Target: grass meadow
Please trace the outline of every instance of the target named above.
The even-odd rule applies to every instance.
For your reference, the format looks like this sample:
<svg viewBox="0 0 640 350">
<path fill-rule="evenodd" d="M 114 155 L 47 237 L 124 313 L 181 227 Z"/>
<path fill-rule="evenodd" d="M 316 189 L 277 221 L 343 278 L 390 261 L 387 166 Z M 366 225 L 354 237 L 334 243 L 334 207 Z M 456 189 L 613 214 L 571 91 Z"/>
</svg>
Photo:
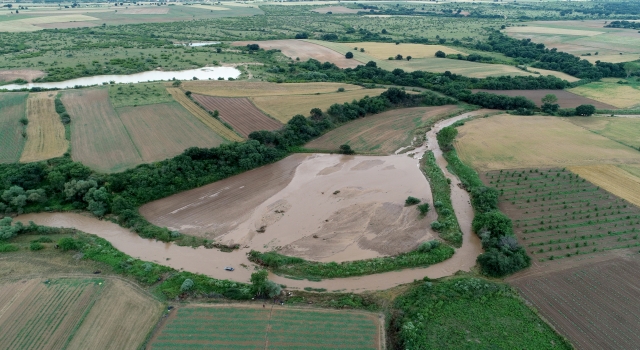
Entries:
<svg viewBox="0 0 640 350">
<path fill-rule="evenodd" d="M 3 113 L 0 113 L 0 163 L 13 163 L 19 160 L 25 144 L 26 139 L 23 133 L 25 129 L 24 125 L 19 121 L 26 117 L 26 102 L 28 95 L 27 93 L 4 93 L 0 95 L 0 109 Z"/>
</svg>

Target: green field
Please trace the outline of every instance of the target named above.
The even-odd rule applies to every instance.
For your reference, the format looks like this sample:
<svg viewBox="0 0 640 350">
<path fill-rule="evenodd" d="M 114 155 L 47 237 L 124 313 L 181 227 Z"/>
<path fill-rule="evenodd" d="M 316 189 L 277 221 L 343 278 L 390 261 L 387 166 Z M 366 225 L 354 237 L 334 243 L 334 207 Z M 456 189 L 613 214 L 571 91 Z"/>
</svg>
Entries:
<svg viewBox="0 0 640 350">
<path fill-rule="evenodd" d="M 0 163 L 10 163 L 17 162 L 20 158 L 26 140 L 23 135 L 24 127 L 20 120 L 26 117 L 26 105 L 27 93 L 2 93 L 0 97 Z"/>
<path fill-rule="evenodd" d="M 150 342 L 150 349 L 183 349 L 192 348 L 223 349 L 374 349 L 380 349 L 380 326 L 377 314 L 313 310 L 288 309 L 268 304 L 267 308 L 255 308 L 250 306 L 202 307 L 191 306 L 180 308 L 172 312 L 167 321 Z"/>
<path fill-rule="evenodd" d="M 397 299 L 395 307 L 400 310 L 397 325 L 400 329 L 398 336 L 403 348 L 408 349 L 572 349 L 571 345 L 559 335 L 530 309 L 512 288 L 504 284 L 492 282 L 484 279 L 456 277 L 436 282 L 425 282 Z"/>
<path fill-rule="evenodd" d="M 640 150 L 640 119 L 636 118 L 626 118 L 622 117 L 616 118 L 606 117 L 596 117 L 588 118 L 570 118 L 569 120 L 575 124 L 583 127 L 599 135 L 603 136 L 627 146 Z"/>
<path fill-rule="evenodd" d="M 109 97 L 113 106 L 116 108 L 121 107 L 147 105 L 161 103 L 169 103 L 174 101 L 170 94 L 167 91 L 163 83 L 144 83 L 140 84 L 127 84 L 109 85 Z"/>
</svg>

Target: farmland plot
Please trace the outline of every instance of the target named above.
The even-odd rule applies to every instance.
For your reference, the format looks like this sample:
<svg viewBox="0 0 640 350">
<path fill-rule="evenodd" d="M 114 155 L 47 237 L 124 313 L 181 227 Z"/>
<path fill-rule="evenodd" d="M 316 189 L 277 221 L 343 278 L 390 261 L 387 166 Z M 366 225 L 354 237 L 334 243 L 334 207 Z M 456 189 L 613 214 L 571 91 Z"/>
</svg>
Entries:
<svg viewBox="0 0 640 350">
<path fill-rule="evenodd" d="M 583 117 L 568 119 L 575 124 L 583 127 L 593 132 L 630 147 L 640 150 L 640 118 L 608 117 Z"/>
<path fill-rule="evenodd" d="M 191 306 L 178 309 L 170 315 L 167 321 L 150 342 L 150 349 L 172 349 L 199 346 L 211 349 L 281 349 L 285 348 L 306 349 L 354 349 L 381 349 L 380 326 L 377 315 L 366 313 L 286 309 L 275 306 L 267 308 L 256 308 L 249 306 Z"/>
<path fill-rule="evenodd" d="M 640 207 L 640 178 L 626 171 L 619 167 L 612 165 L 596 165 L 598 166 L 572 167 L 568 169 L 596 185 L 600 186 L 611 193 L 627 200 L 635 205 Z"/>
<path fill-rule="evenodd" d="M 583 85 L 567 90 L 573 93 L 581 96 L 612 105 L 618 108 L 633 108 L 640 105 L 640 88 L 636 84 L 632 85 L 620 84 L 608 82 L 594 82 Z"/>
<path fill-rule="evenodd" d="M 58 157 L 63 155 L 68 150 L 69 144 L 65 137 L 65 129 L 55 109 L 54 101 L 55 97 L 55 93 L 51 92 L 32 93 L 27 100 L 27 118 L 29 122 L 26 130 L 27 134 L 27 140 L 19 162 L 33 162 Z"/>
<path fill-rule="evenodd" d="M 290 40 L 286 40 L 250 41 L 242 41 L 231 43 L 235 46 L 245 46 L 249 44 L 259 43 L 260 47 L 266 50 L 275 49 L 281 50 L 282 54 L 293 59 L 299 58 L 301 62 L 312 58 L 322 62 L 330 62 L 341 68 L 354 68 L 362 63 L 354 59 L 346 59 L 344 55 L 326 47 L 310 42 L 302 40 Z"/>
<path fill-rule="evenodd" d="M 518 288 L 522 293 L 558 331 L 568 337 L 577 349 L 634 349 L 640 341 L 640 304 L 636 302 L 640 296 L 640 285 L 637 276 L 640 266 L 637 256 L 628 258 L 616 258 L 608 261 L 585 265 L 556 272 L 514 279 L 510 282 Z"/>
<path fill-rule="evenodd" d="M 524 96 L 540 106 L 542 105 L 542 98 L 549 94 L 555 95 L 558 99 L 558 103 L 561 108 L 574 108 L 580 105 L 587 104 L 593 105 L 599 109 L 616 109 L 616 107 L 612 105 L 594 100 L 563 90 L 488 90 L 474 89 L 473 92 L 477 92 L 482 91 L 499 95 L 514 96 Z"/>
<path fill-rule="evenodd" d="M 25 106 L 27 97 L 27 93 L 4 93 L 0 95 L 0 163 L 10 163 L 17 162 L 20 158 L 25 142 L 25 138 L 22 134 L 24 126 L 20 123 L 20 119 L 25 117 Z"/>
<path fill-rule="evenodd" d="M 442 106 L 440 107 L 419 107 L 394 110 L 358 119 L 331 131 L 308 143 L 305 147 L 312 149 L 329 150 L 338 150 L 340 145 L 347 144 L 354 150 L 358 152 L 390 154 L 404 146 L 409 146 L 414 136 L 413 131 L 439 116 L 454 112 L 458 108 L 454 106 Z"/>
<path fill-rule="evenodd" d="M 176 102 L 132 107 L 125 107 L 116 109 L 121 119 L 141 156 L 144 163 L 148 163 L 174 157 L 190 147 L 200 147 L 209 148 L 217 146 L 225 142 L 223 138 L 207 127 Z"/>
<path fill-rule="evenodd" d="M 62 100 L 72 120 L 71 129 L 72 158 L 98 171 L 111 172 L 121 171 L 142 163 L 142 158 L 120 118 L 110 102 L 107 89 L 84 89 L 80 90 L 68 91 L 63 94 Z"/>
<path fill-rule="evenodd" d="M 275 130 L 280 129 L 283 125 L 279 122 L 268 117 L 259 110 L 246 98 L 234 98 L 216 97 L 192 94 L 193 99 L 199 103 L 205 108 L 210 111 L 218 110 L 220 119 L 229 124 L 242 135 L 246 138 L 252 131 L 267 130 Z"/>
<path fill-rule="evenodd" d="M 201 80 L 199 81 L 185 81 L 182 85 L 184 89 L 193 93 L 204 95 L 223 97 L 247 97 L 270 96 L 279 96 L 286 97 L 292 95 L 302 95 L 321 94 L 335 92 L 342 87 L 345 91 L 358 90 L 363 90 L 362 86 L 340 83 L 327 83 L 323 82 L 311 83 L 280 83 L 258 82 L 234 81 L 209 81 Z"/>
<path fill-rule="evenodd" d="M 534 169 L 487 172 L 483 174 L 485 183 L 501 192 L 499 206 L 513 221 L 515 234 L 534 261 L 536 266 L 553 266 L 582 260 L 591 255 L 602 255 L 614 250 L 640 247 L 640 209 L 632 204 L 609 193 L 564 168 L 542 170 Z"/>
<path fill-rule="evenodd" d="M 593 133 L 572 123 L 565 118 L 534 116 L 523 117 L 508 115 L 499 115 L 491 117 L 473 120 L 458 128 L 459 135 L 455 145 L 461 160 L 477 169 L 483 170 L 582 165 L 609 164 L 640 164 L 640 155 L 638 151 L 602 136 Z"/>
</svg>

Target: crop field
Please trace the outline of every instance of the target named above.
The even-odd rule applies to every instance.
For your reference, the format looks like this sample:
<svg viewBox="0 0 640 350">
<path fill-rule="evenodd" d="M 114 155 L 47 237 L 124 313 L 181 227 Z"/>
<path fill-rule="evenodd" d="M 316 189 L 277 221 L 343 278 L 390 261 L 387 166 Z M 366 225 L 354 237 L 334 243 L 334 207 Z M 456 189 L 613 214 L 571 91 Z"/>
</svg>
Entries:
<svg viewBox="0 0 640 350">
<path fill-rule="evenodd" d="M 95 279 L 78 280 L 72 279 L 63 279 L 53 280 L 47 283 L 40 279 L 32 279 L 24 283 L 18 282 L 2 284 L 2 314 L 0 321 L 0 327 L 3 331 L 0 335 L 0 347 L 6 349 L 57 349 L 65 347 L 73 334 L 74 329 L 82 320 L 102 290 L 101 280 Z"/>
<path fill-rule="evenodd" d="M 181 153 L 189 147 L 200 147 L 209 148 L 217 146 L 226 141 L 176 102 L 131 107 L 118 108 L 117 112 L 141 157 L 143 163 L 149 163 L 173 157 Z"/>
<path fill-rule="evenodd" d="M 173 97 L 167 92 L 163 83 L 143 83 L 139 84 L 127 84 L 109 85 L 109 97 L 114 107 L 139 106 L 144 105 L 173 102 Z"/>
<path fill-rule="evenodd" d="M 0 163 L 13 163 L 19 160 L 25 144 L 25 137 L 22 135 L 23 131 L 23 124 L 19 121 L 26 116 L 26 107 L 27 93 L 2 93 L 0 96 Z"/>
<path fill-rule="evenodd" d="M 636 84 L 629 85 L 625 84 L 620 84 L 609 82 L 594 82 L 570 89 L 568 91 L 581 96 L 612 105 L 619 108 L 632 108 L 640 105 L 640 85 Z"/>
<path fill-rule="evenodd" d="M 257 82 L 235 81 L 187 81 L 182 84 L 183 89 L 197 94 L 221 97 L 251 97 L 274 96 L 287 97 L 291 95 L 312 95 L 336 92 L 340 87 L 346 91 L 359 90 L 365 89 L 361 86 L 341 83 L 326 83 L 322 82 L 314 83 L 281 83 Z"/>
<path fill-rule="evenodd" d="M 192 98 L 205 108 L 212 112 L 218 110 L 220 119 L 232 126 L 235 131 L 246 137 L 252 132 L 262 130 L 276 130 L 282 128 L 283 124 L 269 117 L 263 113 L 246 98 L 217 97 L 192 94 Z"/>
<path fill-rule="evenodd" d="M 636 248 L 640 246 L 640 209 L 620 198 L 589 182 L 579 174 L 574 173 L 565 168 L 554 168 L 550 169 L 532 169 L 484 172 L 484 182 L 500 191 L 500 208 L 513 220 L 515 233 L 521 243 L 536 262 L 567 260 L 584 260 L 584 257 L 593 254 L 600 254 L 619 249 Z M 615 178 L 610 178 L 610 183 L 620 187 L 624 184 L 615 184 Z"/>
<path fill-rule="evenodd" d="M 455 112 L 458 106 L 442 106 L 440 107 L 419 107 L 394 110 L 358 119 L 331 131 L 305 145 L 308 149 L 333 150 L 338 150 L 340 145 L 348 143 L 355 152 L 384 154 L 391 154 L 403 146 L 409 146 L 414 136 L 414 130 L 441 116 Z"/>
<path fill-rule="evenodd" d="M 257 107 L 269 115 L 284 123 L 290 120 L 295 115 L 300 114 L 304 116 L 308 116 L 312 108 L 319 108 L 324 111 L 332 105 L 336 103 L 341 104 L 347 102 L 351 102 L 354 100 L 359 100 L 366 96 L 372 97 L 380 95 L 386 89 L 359 89 L 350 91 L 303 95 L 273 96 L 268 96 L 252 97 L 251 99 L 255 105 Z"/>
<path fill-rule="evenodd" d="M 354 59 L 346 59 L 344 55 L 333 50 L 311 42 L 300 40 L 293 40 L 290 39 L 286 40 L 250 41 L 241 41 L 232 43 L 232 45 L 239 46 L 244 46 L 248 44 L 258 43 L 260 47 L 266 50 L 275 49 L 281 50 L 282 54 L 295 60 L 298 58 L 302 61 L 306 61 L 311 58 L 315 59 L 321 62 L 330 62 L 341 68 L 354 68 L 361 63 Z"/>
<path fill-rule="evenodd" d="M 521 278 L 510 281 L 560 333 L 568 337 L 576 348 L 588 350 L 594 349 L 628 349 L 636 347 L 640 340 L 640 335 L 637 331 L 640 327 L 640 304 L 637 303 L 640 287 L 637 276 L 640 265 L 637 256 L 626 258 L 617 258 L 593 264 L 586 263 L 581 266 L 546 274 Z"/>
<path fill-rule="evenodd" d="M 569 119 L 572 123 L 585 128 L 593 132 L 630 147 L 640 150 L 640 119 L 636 118 L 612 117 L 579 117 Z"/>
<path fill-rule="evenodd" d="M 22 19 L 18 19 L 9 21 L 0 21 L 0 32 L 25 32 L 41 30 L 41 28 L 37 26 L 41 24 L 62 23 L 96 21 L 99 19 L 94 17 L 80 14 L 69 14 L 67 15 L 50 16 L 40 17 L 34 17 Z"/>
<path fill-rule="evenodd" d="M 594 100 L 563 90 L 484 90 L 474 89 L 473 92 L 483 91 L 499 95 L 516 96 L 523 96 L 531 100 L 539 106 L 543 105 L 541 99 L 548 94 L 554 94 L 558 99 L 557 105 L 558 103 L 561 108 L 574 108 L 580 105 L 587 104 L 593 105 L 598 109 L 616 109 L 616 107 L 605 103 Z"/>
<path fill-rule="evenodd" d="M 577 174 L 594 184 L 601 187 L 607 191 L 628 201 L 636 206 L 640 207 L 640 178 L 627 171 L 622 168 L 612 165 L 595 165 L 597 166 L 575 167 L 569 167 L 569 170 Z"/>
<path fill-rule="evenodd" d="M 163 309 L 162 304 L 131 285 L 116 279 L 74 278 L 60 278 L 58 279 L 35 279 L 16 281 L 8 281 L 0 284 L 0 327 L 4 330 L 0 336 L 0 346 L 5 349 L 105 349 L 109 348 L 128 349 L 137 349 L 143 342 L 160 317 Z"/>
<path fill-rule="evenodd" d="M 125 126 L 110 102 L 107 89 L 102 88 L 98 89 L 88 89 L 68 91 L 63 93 L 62 100 L 72 120 L 71 129 L 72 158 L 94 169 L 104 172 L 114 172 L 121 171 L 142 163 L 142 157 L 132 140 Z"/>
<path fill-rule="evenodd" d="M 347 47 L 352 47 L 354 52 L 363 49 L 365 53 L 377 59 L 386 60 L 390 57 L 394 57 L 400 53 L 403 57 L 411 56 L 413 59 L 420 58 L 434 58 L 437 51 L 442 51 L 448 54 L 458 54 L 463 52 L 461 52 L 443 45 L 429 45 L 406 43 L 401 43 L 399 46 L 394 43 L 362 42 L 354 42 L 341 44 Z"/>
<path fill-rule="evenodd" d="M 27 139 L 22 154 L 20 158 L 20 162 L 32 162 L 44 160 L 61 156 L 69 149 L 69 143 L 65 136 L 65 128 L 56 112 L 54 103 L 55 97 L 55 92 L 43 92 L 39 93 L 32 93 L 27 100 L 27 118 L 29 122 L 26 129 L 27 135 Z"/>
<path fill-rule="evenodd" d="M 544 44 L 549 48 L 556 48 L 560 51 L 570 53 L 593 62 L 597 60 L 614 63 L 637 60 L 640 53 L 640 35 L 637 30 L 614 28 L 604 28 L 606 20 L 590 20 L 588 21 L 551 21 L 522 23 L 526 26 L 508 27 L 504 32 L 510 36 L 519 39 L 530 39 L 534 42 Z M 581 56 L 584 54 L 591 54 L 588 56 Z"/>
<path fill-rule="evenodd" d="M 228 128 L 216 119 L 209 115 L 209 113 L 197 105 L 187 97 L 183 91 L 177 88 L 167 88 L 167 90 L 173 97 L 179 103 L 187 110 L 196 117 L 203 123 L 217 134 L 229 141 L 241 141 L 244 139 Z"/>
<path fill-rule="evenodd" d="M 611 164 L 640 164 L 640 152 L 617 142 L 591 132 L 570 122 L 566 118 L 535 116 L 522 117 L 503 114 L 495 116 L 473 120 L 458 128 L 460 132 L 455 145 L 461 160 L 479 170 L 485 170 L 582 165 Z"/>
<path fill-rule="evenodd" d="M 265 308 L 222 306 L 190 306 L 179 308 L 171 314 L 166 322 L 153 338 L 150 344 L 150 349 L 177 349 L 199 347 L 205 347 L 209 349 L 326 349 L 382 349 L 379 315 L 354 312 L 322 311 L 310 309 L 288 309 L 272 306 Z"/>
</svg>

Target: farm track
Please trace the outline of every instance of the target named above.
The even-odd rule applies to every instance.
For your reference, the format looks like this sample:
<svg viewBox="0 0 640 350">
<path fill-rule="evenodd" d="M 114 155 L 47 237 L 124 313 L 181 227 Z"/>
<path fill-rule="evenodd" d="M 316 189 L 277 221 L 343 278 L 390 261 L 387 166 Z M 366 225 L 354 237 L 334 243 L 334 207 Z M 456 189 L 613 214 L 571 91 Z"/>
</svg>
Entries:
<svg viewBox="0 0 640 350">
<path fill-rule="evenodd" d="M 26 112 L 29 123 L 26 130 L 27 134 L 27 139 L 19 162 L 25 163 L 39 161 L 62 156 L 69 148 L 69 143 L 65 137 L 65 129 L 55 109 L 54 101 L 55 99 L 55 93 L 51 92 L 42 92 L 38 93 L 32 93 L 27 100 L 27 107 Z"/>
<path fill-rule="evenodd" d="M 243 139 L 234 132 L 223 125 L 222 123 L 211 116 L 204 110 L 198 106 L 185 95 L 183 91 L 178 88 L 167 88 L 167 90 L 172 96 L 178 102 L 196 117 L 215 132 L 227 140 L 241 142 Z"/>
<path fill-rule="evenodd" d="M 246 138 L 252 132 L 262 130 L 276 130 L 282 128 L 283 124 L 269 117 L 263 113 L 246 98 L 215 97 L 202 95 L 192 94 L 192 97 L 206 109 L 212 112 L 217 110 L 221 119 L 229 124 L 238 132 Z"/>
</svg>

